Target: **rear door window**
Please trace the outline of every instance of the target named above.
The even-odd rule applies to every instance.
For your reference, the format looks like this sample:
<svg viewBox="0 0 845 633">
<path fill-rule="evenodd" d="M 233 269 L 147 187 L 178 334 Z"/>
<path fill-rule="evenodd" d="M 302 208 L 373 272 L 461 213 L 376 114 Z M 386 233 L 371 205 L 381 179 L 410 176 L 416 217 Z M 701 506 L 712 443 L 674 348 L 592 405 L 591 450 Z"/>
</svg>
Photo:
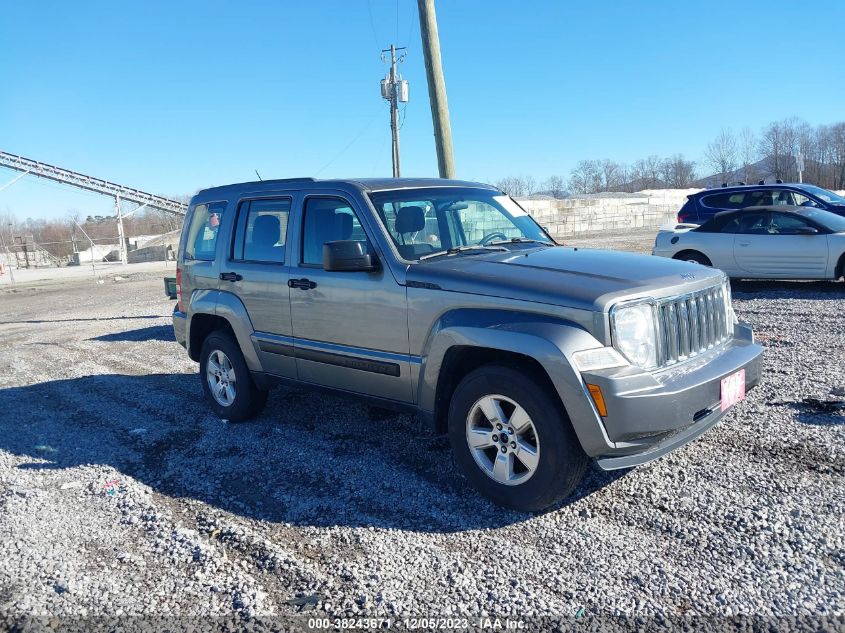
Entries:
<svg viewBox="0 0 845 633">
<path fill-rule="evenodd" d="M 784 190 L 770 189 L 768 190 L 761 190 L 750 192 L 745 206 L 761 206 L 784 205 L 789 205 L 794 204 L 794 199 L 790 190 Z"/>
<path fill-rule="evenodd" d="M 192 214 L 186 242 L 185 253 L 186 257 L 196 260 L 214 261 L 218 234 L 226 206 L 226 202 L 215 202 L 196 206 Z"/>
<path fill-rule="evenodd" d="M 291 198 L 279 198 L 275 199 L 247 200 L 240 203 L 238 221 L 233 252 L 233 258 L 237 260 L 274 263 L 284 263 L 287 239 L 287 229 L 291 206 Z"/>
</svg>

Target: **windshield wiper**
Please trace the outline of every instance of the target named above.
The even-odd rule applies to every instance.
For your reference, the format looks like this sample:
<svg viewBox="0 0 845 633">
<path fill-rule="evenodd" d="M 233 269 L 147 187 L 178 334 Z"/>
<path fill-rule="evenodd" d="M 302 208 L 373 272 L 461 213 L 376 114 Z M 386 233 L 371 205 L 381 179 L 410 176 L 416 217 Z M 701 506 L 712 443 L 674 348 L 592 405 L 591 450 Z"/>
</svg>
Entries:
<svg viewBox="0 0 845 633">
<path fill-rule="evenodd" d="M 489 243 L 492 245 L 504 244 L 509 243 L 538 243 L 551 246 L 554 244 L 546 240 L 540 240 L 521 237 L 517 237 L 507 240 L 498 240 Z"/>
<path fill-rule="evenodd" d="M 435 257 L 457 254 L 458 253 L 475 250 L 496 251 L 505 251 L 509 250 L 500 246 L 487 245 L 485 246 L 477 245 L 467 245 L 465 246 L 452 247 L 444 251 L 440 251 L 424 255 L 419 258 L 419 261 L 421 261 Z"/>
</svg>

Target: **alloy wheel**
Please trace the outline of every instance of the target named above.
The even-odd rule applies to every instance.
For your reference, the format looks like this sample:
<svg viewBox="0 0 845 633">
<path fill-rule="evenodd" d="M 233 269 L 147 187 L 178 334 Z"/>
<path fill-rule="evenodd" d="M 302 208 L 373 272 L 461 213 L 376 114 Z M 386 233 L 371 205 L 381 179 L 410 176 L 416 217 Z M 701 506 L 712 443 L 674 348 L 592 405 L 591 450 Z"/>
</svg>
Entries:
<svg viewBox="0 0 845 633">
<path fill-rule="evenodd" d="M 212 395 L 217 402 L 223 406 L 231 406 L 236 397 L 236 376 L 231 362 L 227 355 L 221 350 L 215 350 L 210 353 L 207 363 L 206 372 L 207 381 Z"/>
<path fill-rule="evenodd" d="M 466 439 L 472 455 L 476 463 L 482 471 L 498 483 L 506 485 L 516 485 L 524 483 L 536 472 L 539 463 L 540 447 L 539 438 L 534 425 L 529 415 L 517 402 L 503 395 L 491 394 L 482 397 L 472 406 L 466 420 Z"/>
</svg>

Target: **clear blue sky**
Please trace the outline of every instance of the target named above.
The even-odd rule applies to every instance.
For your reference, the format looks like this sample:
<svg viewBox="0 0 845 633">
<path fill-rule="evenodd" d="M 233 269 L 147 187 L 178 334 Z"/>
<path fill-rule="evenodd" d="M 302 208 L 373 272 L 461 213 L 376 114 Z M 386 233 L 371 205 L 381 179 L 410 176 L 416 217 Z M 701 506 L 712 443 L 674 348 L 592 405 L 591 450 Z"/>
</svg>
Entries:
<svg viewBox="0 0 845 633">
<path fill-rule="evenodd" d="M 257 2 L 8 2 L 0 10 L 0 149 L 169 196 L 192 193 L 203 187 L 254 178 L 256 168 L 264 178 L 315 175 L 322 177 L 390 175 L 388 109 L 377 88 L 386 69 L 378 51 L 393 41 L 410 47 L 401 71 L 410 82 L 411 95 L 402 130 L 403 175 L 436 176 L 436 163 L 415 0 L 328 0 Z M 845 119 L 845 36 L 845 3 L 840 0 L 801 2 L 657 2 L 437 0 L 437 9 L 459 177 L 491 181 L 507 175 L 532 175 L 538 182 L 555 173 L 566 177 L 578 159 L 607 157 L 627 162 L 649 155 L 681 152 L 696 161 L 722 126 L 757 128 L 773 120 L 799 115 L 813 125 Z M 26 178 L 0 193 L 0 209 L 25 217 L 63 217 L 71 208 L 84 214 L 111 213 L 110 200 Z M 0 169 L 0 187 L 16 174 Z"/>
</svg>

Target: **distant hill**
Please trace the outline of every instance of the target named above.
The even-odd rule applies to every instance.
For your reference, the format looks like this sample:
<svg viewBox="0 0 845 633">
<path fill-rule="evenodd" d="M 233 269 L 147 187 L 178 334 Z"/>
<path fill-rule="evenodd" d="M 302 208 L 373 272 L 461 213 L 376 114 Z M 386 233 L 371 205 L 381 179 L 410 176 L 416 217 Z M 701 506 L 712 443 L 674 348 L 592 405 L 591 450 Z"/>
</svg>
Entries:
<svg viewBox="0 0 845 633">
<path fill-rule="evenodd" d="M 720 186 L 724 182 L 730 184 L 734 184 L 743 181 L 747 184 L 755 184 L 760 180 L 766 180 L 766 182 L 774 182 L 775 177 L 769 170 L 766 159 L 762 159 L 748 166 L 747 178 L 745 169 L 741 167 L 733 171 L 726 178 L 722 178 L 719 174 L 714 174 L 695 180 L 691 185 L 699 188 L 716 187 Z"/>
</svg>

